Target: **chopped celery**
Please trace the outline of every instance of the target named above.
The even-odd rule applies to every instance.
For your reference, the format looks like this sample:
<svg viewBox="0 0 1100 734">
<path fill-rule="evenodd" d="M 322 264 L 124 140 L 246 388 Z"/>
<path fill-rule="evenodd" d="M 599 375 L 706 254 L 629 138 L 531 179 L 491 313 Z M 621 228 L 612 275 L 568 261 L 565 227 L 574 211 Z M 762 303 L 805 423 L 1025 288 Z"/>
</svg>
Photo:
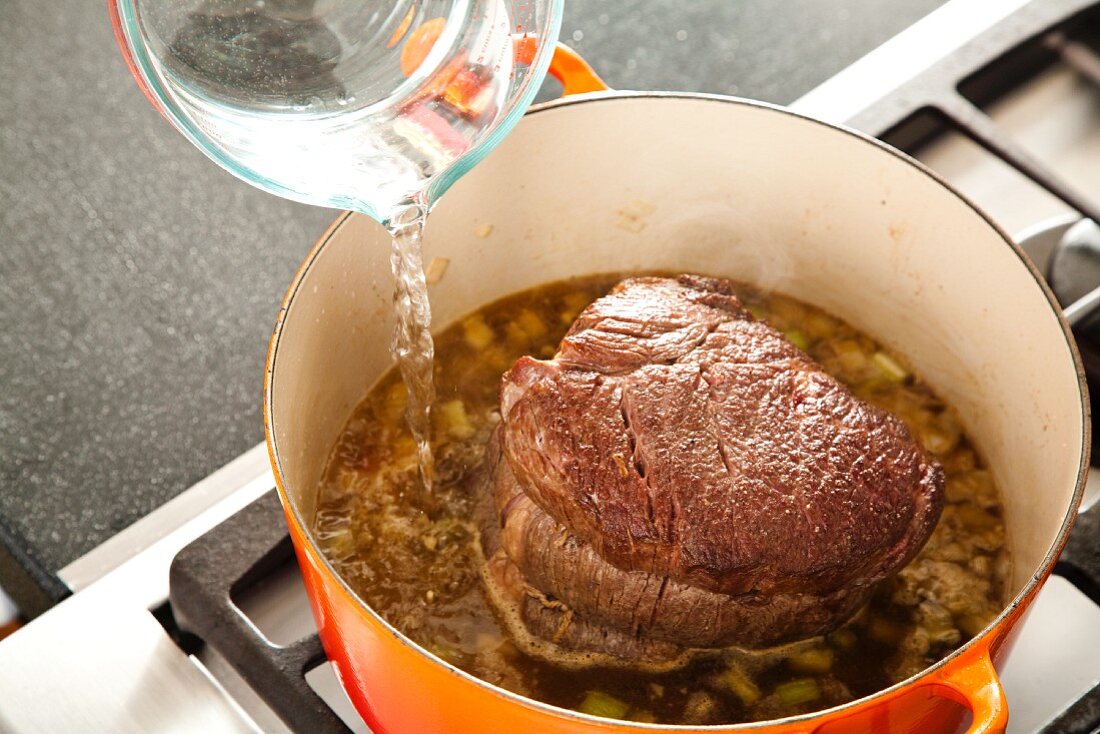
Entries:
<svg viewBox="0 0 1100 734">
<path fill-rule="evenodd" d="M 917 619 L 919 627 L 927 632 L 928 636 L 935 641 L 943 640 L 952 644 L 958 643 L 958 631 L 951 613 L 941 605 L 930 599 L 921 602 L 918 608 Z M 981 558 L 989 558 L 982 556 L 975 556 L 974 560 Z"/>
<path fill-rule="evenodd" d="M 494 338 L 494 332 L 479 314 L 465 320 L 462 324 L 465 341 L 472 347 L 479 350 L 484 349 L 490 345 Z"/>
<path fill-rule="evenodd" d="M 815 311 L 811 311 L 802 322 L 802 326 L 805 332 L 813 339 L 823 339 L 832 338 L 836 333 L 839 323 L 837 320 L 823 313 Z"/>
<path fill-rule="evenodd" d="M 602 691 L 593 690 L 588 691 L 585 698 L 577 709 L 581 713 L 613 719 L 622 719 L 630 708 L 628 704 Z"/>
<path fill-rule="evenodd" d="M 955 511 L 965 527 L 982 531 L 989 530 L 997 527 L 1002 524 L 1002 520 L 994 515 L 976 506 L 964 503 L 956 506 Z"/>
<path fill-rule="evenodd" d="M 804 351 L 809 348 L 809 342 L 806 336 L 800 331 L 796 329 L 789 329 L 784 332 L 787 339 L 795 346 Z"/>
<path fill-rule="evenodd" d="M 807 310 L 804 304 L 794 299 L 783 296 L 776 295 L 769 299 L 769 306 L 777 321 L 788 323 L 800 323 L 804 320 Z"/>
<path fill-rule="evenodd" d="M 394 439 L 391 444 L 392 455 L 394 460 L 394 464 L 398 465 L 411 458 L 415 462 L 418 448 L 415 439 L 409 435 L 401 435 Z"/>
<path fill-rule="evenodd" d="M 977 460 L 974 452 L 970 449 L 964 446 L 953 451 L 951 455 L 940 461 L 949 475 L 959 475 L 974 470 L 977 465 Z"/>
<path fill-rule="evenodd" d="M 826 673 L 832 668 L 834 657 L 834 651 L 827 647 L 817 647 L 798 652 L 788 657 L 788 664 L 794 671 L 806 673 Z"/>
<path fill-rule="evenodd" d="M 505 329 L 506 338 L 512 346 L 526 349 L 531 339 L 529 334 L 517 323 L 513 321 L 506 324 Z"/>
<path fill-rule="evenodd" d="M 802 678 L 783 683 L 776 687 L 775 694 L 784 704 L 794 706 L 818 700 L 821 695 L 821 689 L 816 679 L 810 678 Z"/>
<path fill-rule="evenodd" d="M 945 489 L 948 502 L 970 501 L 979 506 L 985 508 L 997 506 L 999 502 L 991 474 L 987 469 L 976 469 L 948 478 Z"/>
<path fill-rule="evenodd" d="M 885 352 L 877 351 L 871 358 L 872 363 L 885 377 L 894 382 L 902 382 L 909 376 L 909 372 L 903 367 L 893 358 Z"/>
<path fill-rule="evenodd" d="M 507 348 L 500 346 L 485 350 L 481 356 L 485 363 L 490 366 L 493 371 L 499 374 L 504 372 L 511 368 L 515 362 L 518 355 L 509 352 Z"/>
<path fill-rule="evenodd" d="M 641 723 L 657 723 L 658 721 L 657 717 L 652 712 L 645 710 L 632 710 L 628 716 L 626 717 L 629 721 Z"/>
<path fill-rule="evenodd" d="M 729 668 L 720 674 L 720 679 L 740 700 L 744 706 L 749 707 L 753 705 L 761 698 L 762 694 L 758 686 L 740 670 L 736 668 Z"/>
<path fill-rule="evenodd" d="M 683 717 L 684 723 L 693 724 L 704 724 L 713 723 L 719 705 L 717 700 L 710 694 L 704 691 L 696 691 L 690 694 L 684 708 Z"/>
</svg>

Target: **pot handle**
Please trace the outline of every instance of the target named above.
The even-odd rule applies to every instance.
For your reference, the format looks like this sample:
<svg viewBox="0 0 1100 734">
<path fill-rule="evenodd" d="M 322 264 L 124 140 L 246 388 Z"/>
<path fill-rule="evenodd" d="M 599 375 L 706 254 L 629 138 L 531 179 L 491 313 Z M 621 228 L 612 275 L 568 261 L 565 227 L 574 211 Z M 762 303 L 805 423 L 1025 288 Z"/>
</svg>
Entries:
<svg viewBox="0 0 1100 734">
<path fill-rule="evenodd" d="M 979 644 L 968 654 L 961 658 L 958 665 L 949 665 L 937 674 L 932 683 L 936 693 L 967 707 L 972 712 L 972 722 L 966 734 L 1002 734 L 1007 726 L 1009 711 L 1004 691 L 992 662 L 988 647 Z"/>
<path fill-rule="evenodd" d="M 556 46 L 549 68 L 549 74 L 556 78 L 563 86 L 563 96 L 591 92 L 608 91 L 610 88 L 580 54 L 560 41 Z"/>
<path fill-rule="evenodd" d="M 556 46 L 547 72 L 563 85 L 563 96 L 591 92 L 607 91 L 611 88 L 605 83 L 588 63 L 574 50 L 560 41 Z M 523 35 L 514 38 L 514 48 L 516 61 L 530 65 L 534 60 L 538 51 L 538 38 L 530 35 Z"/>
</svg>

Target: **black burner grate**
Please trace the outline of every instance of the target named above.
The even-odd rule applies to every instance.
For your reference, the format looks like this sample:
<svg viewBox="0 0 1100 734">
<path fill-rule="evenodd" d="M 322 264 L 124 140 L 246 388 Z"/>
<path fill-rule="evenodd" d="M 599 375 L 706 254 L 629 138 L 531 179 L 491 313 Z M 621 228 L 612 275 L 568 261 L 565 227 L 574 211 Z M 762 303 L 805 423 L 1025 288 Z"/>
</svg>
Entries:
<svg viewBox="0 0 1100 734">
<path fill-rule="evenodd" d="M 218 651 L 270 707 L 294 731 L 315 734 L 350 734 L 350 730 L 306 681 L 305 674 L 327 661 L 316 632 L 285 646 L 272 645 L 255 627 L 233 601 L 238 594 L 293 559 L 293 550 L 277 494 L 272 490 L 183 549 L 175 558 L 170 569 L 170 602 L 176 624 L 184 633 L 191 634 Z"/>
</svg>

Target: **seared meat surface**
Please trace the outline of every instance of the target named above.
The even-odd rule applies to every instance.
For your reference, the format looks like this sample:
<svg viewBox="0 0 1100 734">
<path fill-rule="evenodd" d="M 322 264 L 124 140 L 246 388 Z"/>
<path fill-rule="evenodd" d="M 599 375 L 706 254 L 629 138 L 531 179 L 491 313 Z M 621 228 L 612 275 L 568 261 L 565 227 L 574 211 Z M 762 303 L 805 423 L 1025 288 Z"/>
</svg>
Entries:
<svg viewBox="0 0 1100 734">
<path fill-rule="evenodd" d="M 684 648 L 727 646 L 763 647 L 820 634 L 840 625 L 867 600 L 876 583 L 911 560 L 931 534 L 943 506 L 943 469 L 923 452 L 897 417 L 863 402 L 770 326 L 753 318 L 725 280 L 682 276 L 628 279 L 582 312 L 550 361 L 521 358 L 502 379 L 501 423 L 493 437 L 484 487 L 482 533 L 489 580 L 528 636 L 565 650 L 653 662 L 674 660 Z"/>
</svg>

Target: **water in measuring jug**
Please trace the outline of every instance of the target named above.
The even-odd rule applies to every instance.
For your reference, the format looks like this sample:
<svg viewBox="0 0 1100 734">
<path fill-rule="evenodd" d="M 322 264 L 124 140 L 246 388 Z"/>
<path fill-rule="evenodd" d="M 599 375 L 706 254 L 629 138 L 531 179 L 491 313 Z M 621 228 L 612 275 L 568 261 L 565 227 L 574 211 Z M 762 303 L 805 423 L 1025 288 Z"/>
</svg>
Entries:
<svg viewBox="0 0 1100 734">
<path fill-rule="evenodd" d="M 341 0 L 208 0 L 204 2 L 162 3 L 156 12 L 139 18 L 165 88 L 186 115 L 185 124 L 224 158 L 219 162 L 254 182 L 306 203 L 357 209 L 386 221 L 394 209 L 416 198 L 426 184 L 471 150 L 512 108 L 511 99 L 525 80 L 526 64 L 517 64 L 515 38 L 536 21 L 533 5 L 495 0 L 411 0 L 380 2 Z"/>
</svg>

